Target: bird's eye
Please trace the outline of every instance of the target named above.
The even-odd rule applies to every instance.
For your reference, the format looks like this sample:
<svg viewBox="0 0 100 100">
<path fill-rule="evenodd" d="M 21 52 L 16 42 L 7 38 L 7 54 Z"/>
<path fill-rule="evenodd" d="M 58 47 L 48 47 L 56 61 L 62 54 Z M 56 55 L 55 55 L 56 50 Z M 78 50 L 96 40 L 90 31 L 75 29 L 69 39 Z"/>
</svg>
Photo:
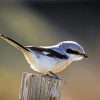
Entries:
<svg viewBox="0 0 100 100">
<path fill-rule="evenodd" d="M 66 52 L 68 53 L 75 54 L 79 54 L 79 52 L 77 51 L 75 51 L 71 49 L 67 49 Z"/>
<path fill-rule="evenodd" d="M 68 53 L 72 53 L 72 50 L 71 49 L 67 49 L 66 52 Z"/>
</svg>

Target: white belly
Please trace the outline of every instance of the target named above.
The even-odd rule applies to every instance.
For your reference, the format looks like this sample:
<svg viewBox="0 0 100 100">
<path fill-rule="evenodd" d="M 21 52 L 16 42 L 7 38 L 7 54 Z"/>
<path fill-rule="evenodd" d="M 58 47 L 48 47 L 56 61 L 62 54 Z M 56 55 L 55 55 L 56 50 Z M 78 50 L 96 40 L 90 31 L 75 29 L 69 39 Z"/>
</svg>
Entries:
<svg viewBox="0 0 100 100">
<path fill-rule="evenodd" d="M 63 60 L 55 58 L 44 56 L 46 55 L 41 55 L 37 56 L 39 55 L 36 56 L 30 53 L 31 54 L 27 53 L 29 54 L 24 54 L 26 58 L 32 69 L 38 72 L 43 73 L 47 73 L 49 71 L 53 71 L 51 72 L 55 73 L 59 72 L 65 69 L 71 62 L 67 60 Z"/>
</svg>

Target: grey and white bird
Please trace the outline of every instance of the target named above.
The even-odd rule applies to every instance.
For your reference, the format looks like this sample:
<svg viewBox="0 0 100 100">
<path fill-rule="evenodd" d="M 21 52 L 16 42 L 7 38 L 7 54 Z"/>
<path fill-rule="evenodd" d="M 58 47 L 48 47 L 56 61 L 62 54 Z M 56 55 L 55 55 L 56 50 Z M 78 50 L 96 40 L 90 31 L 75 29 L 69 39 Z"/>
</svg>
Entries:
<svg viewBox="0 0 100 100">
<path fill-rule="evenodd" d="M 15 47 L 22 52 L 26 59 L 30 65 L 31 68 L 37 72 L 45 74 L 50 73 L 54 75 L 59 72 L 65 69 L 71 62 L 81 60 L 83 58 L 88 58 L 88 56 L 86 55 L 84 50 L 81 45 L 80 46 L 77 42 L 71 41 L 65 41 L 61 42 L 56 45 L 50 46 L 41 46 L 37 47 L 29 46 L 23 46 L 14 40 L 4 35 L 0 34 L 0 38 L 4 40 Z"/>
</svg>

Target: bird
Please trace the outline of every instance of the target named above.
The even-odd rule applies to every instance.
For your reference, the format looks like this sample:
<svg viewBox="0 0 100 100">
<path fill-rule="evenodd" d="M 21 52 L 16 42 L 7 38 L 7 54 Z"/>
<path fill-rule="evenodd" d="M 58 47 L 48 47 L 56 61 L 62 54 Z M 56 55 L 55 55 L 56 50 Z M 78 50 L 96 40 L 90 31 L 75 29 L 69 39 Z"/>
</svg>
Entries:
<svg viewBox="0 0 100 100">
<path fill-rule="evenodd" d="M 14 40 L 9 37 L 2 34 L 0 34 L 0 38 L 7 42 L 16 48 L 20 51 L 22 52 L 30 66 L 33 70 L 44 75 L 55 76 L 53 77 L 57 78 L 59 77 L 55 74 L 62 71 L 69 65 L 74 61 L 78 61 L 83 59 L 84 58 L 88 58 L 88 57 L 85 52 L 82 46 L 76 42 L 74 41 L 64 41 L 52 46 L 24 46 Z"/>
</svg>

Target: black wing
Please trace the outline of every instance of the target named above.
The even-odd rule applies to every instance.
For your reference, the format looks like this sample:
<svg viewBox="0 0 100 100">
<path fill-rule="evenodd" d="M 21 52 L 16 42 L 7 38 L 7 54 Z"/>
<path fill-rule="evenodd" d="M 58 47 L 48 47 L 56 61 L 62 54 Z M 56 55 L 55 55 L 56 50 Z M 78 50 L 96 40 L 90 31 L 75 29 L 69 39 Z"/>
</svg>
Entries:
<svg viewBox="0 0 100 100">
<path fill-rule="evenodd" d="M 33 51 L 35 51 L 41 54 L 51 57 L 53 57 L 61 59 L 67 59 L 66 55 L 63 55 L 49 48 L 38 47 L 26 46 L 27 48 Z"/>
</svg>

